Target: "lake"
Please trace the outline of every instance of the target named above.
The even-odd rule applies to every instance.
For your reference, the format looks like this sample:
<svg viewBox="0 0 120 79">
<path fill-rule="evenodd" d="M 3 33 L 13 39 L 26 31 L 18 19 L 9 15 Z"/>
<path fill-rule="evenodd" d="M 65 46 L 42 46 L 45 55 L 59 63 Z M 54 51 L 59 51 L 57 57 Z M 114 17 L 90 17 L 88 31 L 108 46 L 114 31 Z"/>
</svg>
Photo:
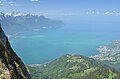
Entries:
<svg viewBox="0 0 120 79">
<path fill-rule="evenodd" d="M 98 47 L 102 45 L 110 44 L 112 40 L 115 40 L 120 39 L 120 33 L 115 32 L 86 32 L 73 30 L 73 31 L 65 29 L 58 29 L 60 30 L 55 29 L 57 30 L 43 31 L 36 30 L 32 31 L 28 31 L 21 33 L 12 39 L 10 39 L 11 44 L 16 53 L 17 53 L 26 64 L 39 64 L 46 63 L 55 59 L 61 56 L 68 54 L 73 54 L 73 53 L 82 55 L 87 56 L 95 55 L 99 53 L 96 49 Z"/>
</svg>

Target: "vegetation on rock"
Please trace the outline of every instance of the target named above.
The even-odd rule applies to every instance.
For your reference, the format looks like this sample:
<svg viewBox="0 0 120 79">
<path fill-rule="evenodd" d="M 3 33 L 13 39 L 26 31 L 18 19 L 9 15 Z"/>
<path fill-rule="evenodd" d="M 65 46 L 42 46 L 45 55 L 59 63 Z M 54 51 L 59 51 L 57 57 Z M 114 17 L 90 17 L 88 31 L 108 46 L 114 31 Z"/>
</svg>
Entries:
<svg viewBox="0 0 120 79">
<path fill-rule="evenodd" d="M 1 62 L 0 66 L 1 64 L 0 70 L 1 74 L 0 72 L 0 77 L 2 77 L 2 79 L 5 79 L 3 78 L 8 79 L 31 79 L 31 77 L 26 68 L 24 64 L 21 60 L 16 54 L 11 47 L 7 37 L 4 33 L 0 25 L 0 62 L 1 60 L 0 64 Z M 8 74 L 8 78 L 4 78 L 7 77 L 6 74 Z M 5 70 L 4 72 L 2 71 Z"/>
</svg>

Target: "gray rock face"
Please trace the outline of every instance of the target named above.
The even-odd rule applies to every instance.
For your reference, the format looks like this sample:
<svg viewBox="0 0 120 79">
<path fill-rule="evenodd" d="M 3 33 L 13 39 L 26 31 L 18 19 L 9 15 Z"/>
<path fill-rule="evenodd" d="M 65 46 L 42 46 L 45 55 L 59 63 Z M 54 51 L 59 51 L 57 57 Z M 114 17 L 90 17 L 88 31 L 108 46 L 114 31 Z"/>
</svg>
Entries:
<svg viewBox="0 0 120 79">
<path fill-rule="evenodd" d="M 3 64 L 4 64 L 4 68 L 5 67 L 7 71 L 6 71 L 9 76 L 10 74 L 10 78 L 7 79 L 31 79 L 31 77 L 26 67 L 19 57 L 18 57 L 11 47 L 7 37 L 3 31 L 1 27 L 1 24 L 0 26 L 0 58 L 2 67 L 0 67 L 0 69 L 3 68 Z"/>
</svg>

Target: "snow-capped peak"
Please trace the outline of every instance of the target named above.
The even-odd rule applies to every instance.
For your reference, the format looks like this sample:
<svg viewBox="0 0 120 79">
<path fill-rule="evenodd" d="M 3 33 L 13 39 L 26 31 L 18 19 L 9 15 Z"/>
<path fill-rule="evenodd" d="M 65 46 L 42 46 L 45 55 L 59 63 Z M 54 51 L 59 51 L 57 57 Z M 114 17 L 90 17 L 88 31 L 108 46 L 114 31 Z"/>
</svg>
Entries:
<svg viewBox="0 0 120 79">
<path fill-rule="evenodd" d="M 44 16 L 33 14 L 25 14 L 20 12 L 16 12 L 4 13 L 0 12 L 0 16 L 1 15 L 5 17 L 11 16 L 12 17 L 24 16 L 28 16 L 26 17 L 31 16 L 35 16 L 42 17 Z"/>
<path fill-rule="evenodd" d="M 27 14 L 23 14 L 19 12 L 13 12 L 9 13 L 5 13 L 5 16 L 15 16 L 13 17 L 21 16 L 25 16 Z"/>
<path fill-rule="evenodd" d="M 10 12 L 12 13 L 5 13 L 5 15 L 9 15 L 10 16 L 14 13 Z"/>
<path fill-rule="evenodd" d="M 13 16 L 17 17 L 15 16 L 20 16 L 24 15 L 20 13 L 17 13 Z"/>
</svg>

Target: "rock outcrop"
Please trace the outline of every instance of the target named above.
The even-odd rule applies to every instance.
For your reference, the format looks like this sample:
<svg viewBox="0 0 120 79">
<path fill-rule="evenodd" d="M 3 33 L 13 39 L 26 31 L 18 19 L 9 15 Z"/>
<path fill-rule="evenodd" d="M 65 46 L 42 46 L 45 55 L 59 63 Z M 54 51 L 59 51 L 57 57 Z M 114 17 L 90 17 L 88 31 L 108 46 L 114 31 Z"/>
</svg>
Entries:
<svg viewBox="0 0 120 79">
<path fill-rule="evenodd" d="M 3 31 L 1 27 L 1 24 L 0 26 L 0 79 L 31 79 L 31 77 L 26 67 L 22 61 L 13 50 L 11 47 L 7 37 Z"/>
</svg>

